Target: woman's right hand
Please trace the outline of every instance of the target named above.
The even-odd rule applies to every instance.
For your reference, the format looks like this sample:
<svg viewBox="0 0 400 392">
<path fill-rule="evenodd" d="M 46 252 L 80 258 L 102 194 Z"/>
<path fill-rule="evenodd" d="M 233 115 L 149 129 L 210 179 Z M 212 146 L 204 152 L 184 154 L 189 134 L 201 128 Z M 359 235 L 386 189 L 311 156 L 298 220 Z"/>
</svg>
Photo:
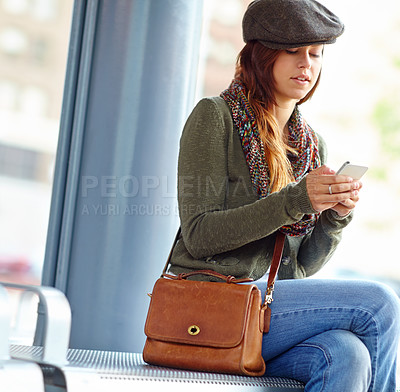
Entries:
<svg viewBox="0 0 400 392">
<path fill-rule="evenodd" d="M 350 200 L 358 200 L 358 192 L 362 185 L 360 181 L 354 181 L 351 177 L 340 175 L 336 175 L 334 171 L 325 165 L 312 171 L 307 175 L 306 180 L 307 190 L 310 201 L 314 210 L 321 212 L 328 209 L 336 207 L 340 203 L 346 203 Z"/>
</svg>

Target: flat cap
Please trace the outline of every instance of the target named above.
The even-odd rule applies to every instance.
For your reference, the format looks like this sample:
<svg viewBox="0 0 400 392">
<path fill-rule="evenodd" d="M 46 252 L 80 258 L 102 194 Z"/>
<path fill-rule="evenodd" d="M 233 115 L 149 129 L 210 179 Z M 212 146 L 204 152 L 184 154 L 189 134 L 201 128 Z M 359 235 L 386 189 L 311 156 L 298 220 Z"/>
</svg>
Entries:
<svg viewBox="0 0 400 392">
<path fill-rule="evenodd" d="M 283 49 L 313 45 L 334 43 L 344 30 L 344 26 L 338 17 L 321 4 L 313 0 L 254 0 L 248 7 L 244 15 L 242 24 L 244 41 L 257 40 L 267 47 L 274 49 Z"/>
</svg>

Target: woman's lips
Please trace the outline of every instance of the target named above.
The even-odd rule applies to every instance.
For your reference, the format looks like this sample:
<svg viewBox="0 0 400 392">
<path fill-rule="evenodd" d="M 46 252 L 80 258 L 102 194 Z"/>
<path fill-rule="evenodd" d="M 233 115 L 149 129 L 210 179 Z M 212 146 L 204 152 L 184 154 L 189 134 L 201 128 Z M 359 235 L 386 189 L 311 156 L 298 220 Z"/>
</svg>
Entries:
<svg viewBox="0 0 400 392">
<path fill-rule="evenodd" d="M 310 81 L 310 77 L 307 75 L 299 75 L 301 76 L 296 76 L 292 78 L 291 79 L 303 85 L 305 85 L 309 83 Z"/>
</svg>

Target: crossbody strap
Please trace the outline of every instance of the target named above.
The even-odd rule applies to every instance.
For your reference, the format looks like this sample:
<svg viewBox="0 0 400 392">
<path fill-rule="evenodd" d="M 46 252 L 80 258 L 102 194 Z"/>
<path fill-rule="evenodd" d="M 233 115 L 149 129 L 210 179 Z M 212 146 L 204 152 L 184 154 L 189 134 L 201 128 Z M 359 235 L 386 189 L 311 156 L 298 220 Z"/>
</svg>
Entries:
<svg viewBox="0 0 400 392">
<path fill-rule="evenodd" d="M 264 305 L 268 304 L 272 302 L 272 295 L 277 274 L 280 264 L 281 260 L 286 236 L 281 232 L 277 230 L 277 233 L 273 255 L 268 279 L 267 288 Z M 181 227 L 179 227 L 165 265 L 163 269 L 162 275 L 166 274 L 172 255 L 173 250 L 175 246 L 179 239 L 181 232 Z"/>
<path fill-rule="evenodd" d="M 277 274 L 281 261 L 284 244 L 286 235 L 278 231 L 277 234 L 275 243 L 274 252 L 271 264 L 270 269 L 264 303 L 262 307 L 264 310 L 264 333 L 268 333 L 270 328 L 271 316 L 271 310 L 268 305 L 273 301 L 272 295 L 273 296 L 274 287 Z"/>
<path fill-rule="evenodd" d="M 284 245 L 286 235 L 279 231 L 277 231 L 274 250 L 268 278 L 266 294 L 265 295 L 264 306 L 270 304 L 273 300 L 272 296 L 274 289 L 275 282 L 277 274 L 281 261 Z"/>
<path fill-rule="evenodd" d="M 268 333 L 270 327 L 271 311 L 269 305 L 273 300 L 272 296 L 273 294 L 275 282 L 278 270 L 280 265 L 285 241 L 286 235 L 279 231 L 277 231 L 273 255 L 267 284 L 267 288 L 264 301 L 262 307 L 264 310 L 264 333 Z M 179 239 L 181 232 L 181 227 L 179 227 L 174 241 L 165 265 L 161 277 L 162 277 L 166 274 L 172 255 L 173 250 L 175 246 Z"/>
<path fill-rule="evenodd" d="M 179 237 L 181 233 L 181 227 L 179 227 L 169 254 L 165 265 L 163 269 L 163 271 L 161 277 L 167 272 L 168 266 L 170 262 L 172 255 L 174 249 L 176 244 L 177 244 Z"/>
</svg>

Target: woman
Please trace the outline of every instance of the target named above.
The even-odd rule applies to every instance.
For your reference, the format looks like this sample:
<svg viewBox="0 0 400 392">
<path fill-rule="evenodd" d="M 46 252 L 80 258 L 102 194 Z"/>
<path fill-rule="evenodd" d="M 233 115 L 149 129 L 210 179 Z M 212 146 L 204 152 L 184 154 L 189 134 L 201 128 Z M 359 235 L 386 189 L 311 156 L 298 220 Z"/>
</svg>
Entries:
<svg viewBox="0 0 400 392">
<path fill-rule="evenodd" d="M 303 279 L 314 274 L 328 261 L 341 239 L 342 230 L 350 223 L 362 186 L 361 182 L 339 175 L 326 166 L 326 147 L 321 137 L 312 130 L 301 116 L 299 105 L 311 97 L 319 81 L 324 45 L 333 43 L 344 29 L 340 19 L 314 0 L 257 0 L 250 4 L 243 18 L 243 36 L 246 44 L 239 55 L 235 77 L 231 85 L 220 96 L 201 100 L 187 120 L 181 139 L 178 169 L 178 193 L 182 235 L 172 253 L 171 272 L 178 273 L 198 269 L 212 269 L 220 273 L 253 278 L 258 286 L 265 290 L 265 276 L 271 261 L 277 230 L 287 235 L 273 301 L 270 332 L 263 337 L 263 356 L 267 365 L 266 375 L 289 377 L 305 382 L 305 391 L 327 391 L 344 392 L 371 391 L 380 392 L 395 391 L 396 358 L 399 335 L 399 301 L 391 290 L 379 284 L 370 282 Z"/>
</svg>

